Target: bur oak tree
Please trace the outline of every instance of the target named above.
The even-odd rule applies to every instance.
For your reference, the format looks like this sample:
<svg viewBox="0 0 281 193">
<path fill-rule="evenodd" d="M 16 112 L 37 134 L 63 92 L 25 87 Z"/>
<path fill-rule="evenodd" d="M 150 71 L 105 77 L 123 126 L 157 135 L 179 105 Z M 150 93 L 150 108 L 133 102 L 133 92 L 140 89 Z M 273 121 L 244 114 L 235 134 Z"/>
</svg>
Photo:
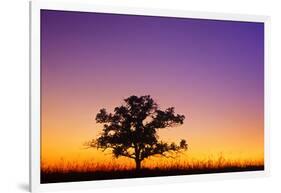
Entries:
<svg viewBox="0 0 281 193">
<path fill-rule="evenodd" d="M 108 113 L 105 109 L 101 109 L 95 119 L 97 123 L 103 124 L 103 128 L 99 137 L 90 141 L 88 145 L 95 148 L 101 149 L 104 151 L 108 149 L 112 151 L 113 155 L 117 158 L 123 156 L 134 160 L 136 165 L 136 171 L 141 170 L 141 162 L 148 157 L 158 155 L 168 157 L 182 151 L 187 150 L 187 144 L 186 140 L 182 139 L 179 144 L 163 142 L 157 134 L 158 130 L 170 127 L 174 127 L 183 124 L 185 117 L 184 115 L 175 114 L 174 107 L 167 108 L 166 110 L 160 110 L 159 105 L 148 95 L 144 96 L 131 96 L 125 99 L 122 105 L 114 109 L 114 113 Z"/>
</svg>

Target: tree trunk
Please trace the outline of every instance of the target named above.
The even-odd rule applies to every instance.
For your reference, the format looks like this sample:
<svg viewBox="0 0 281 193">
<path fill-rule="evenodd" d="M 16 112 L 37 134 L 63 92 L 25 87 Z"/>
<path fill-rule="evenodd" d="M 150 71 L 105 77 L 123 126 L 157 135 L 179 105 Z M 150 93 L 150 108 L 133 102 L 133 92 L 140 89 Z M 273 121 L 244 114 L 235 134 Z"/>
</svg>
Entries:
<svg viewBox="0 0 281 193">
<path fill-rule="evenodd" d="M 137 144 L 136 146 L 135 144 L 135 156 L 136 170 L 137 174 L 140 170 L 141 168 L 141 166 L 140 151 Z"/>
<path fill-rule="evenodd" d="M 141 168 L 141 161 L 137 159 L 135 160 L 136 164 L 136 172 L 139 172 Z"/>
</svg>

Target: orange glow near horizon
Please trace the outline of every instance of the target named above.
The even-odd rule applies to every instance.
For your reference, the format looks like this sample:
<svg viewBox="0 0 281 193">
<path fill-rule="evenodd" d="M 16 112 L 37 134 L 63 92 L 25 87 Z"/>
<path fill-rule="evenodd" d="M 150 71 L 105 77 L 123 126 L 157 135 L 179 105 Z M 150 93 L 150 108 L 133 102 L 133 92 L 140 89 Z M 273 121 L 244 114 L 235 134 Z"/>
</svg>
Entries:
<svg viewBox="0 0 281 193">
<path fill-rule="evenodd" d="M 248 161 L 258 161 L 263 160 L 263 123 L 262 119 L 257 120 L 248 116 L 246 117 L 240 115 L 240 111 L 236 110 L 229 110 L 219 114 L 214 112 L 210 112 L 210 110 L 202 111 L 190 108 L 185 112 L 185 106 L 190 106 L 187 104 L 175 108 L 176 112 L 187 116 L 182 126 L 158 130 L 160 139 L 169 142 L 178 142 L 182 139 L 187 139 L 190 148 L 182 155 L 178 159 L 188 161 L 193 159 L 198 160 L 215 159 L 221 154 L 226 160 Z M 89 161 L 96 163 L 105 161 L 112 162 L 112 156 L 109 151 L 105 153 L 99 150 L 85 148 L 84 143 L 98 136 L 102 129 L 102 124 L 97 124 L 94 119 L 95 115 L 102 106 L 84 104 L 80 104 L 82 108 L 76 105 L 71 110 L 71 104 L 63 104 L 60 100 L 52 104 L 55 108 L 48 108 L 43 102 L 43 109 L 47 110 L 42 112 L 42 162 L 47 165 L 55 165 L 62 160 L 66 162 L 83 163 Z M 122 158 L 115 161 L 127 165 L 133 161 L 126 158 Z M 122 102 L 104 106 L 109 110 L 122 103 Z M 157 101 L 164 109 L 164 105 L 167 101 Z M 199 116 L 208 116 L 208 118 L 204 118 L 204 122 L 201 122 Z M 224 117 L 232 117 L 228 119 L 219 120 L 224 113 Z M 149 159 L 156 160 L 159 164 L 159 157 Z M 49 100 L 46 97 L 45 101 Z M 167 158 L 160 158 L 164 160 Z"/>
</svg>

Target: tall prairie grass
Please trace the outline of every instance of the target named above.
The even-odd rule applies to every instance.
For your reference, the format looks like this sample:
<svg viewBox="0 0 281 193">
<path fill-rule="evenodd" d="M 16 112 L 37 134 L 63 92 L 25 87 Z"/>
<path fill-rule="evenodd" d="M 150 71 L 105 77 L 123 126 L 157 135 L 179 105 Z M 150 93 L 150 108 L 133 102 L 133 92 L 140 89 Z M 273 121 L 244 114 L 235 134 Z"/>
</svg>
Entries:
<svg viewBox="0 0 281 193">
<path fill-rule="evenodd" d="M 142 161 L 142 168 L 145 169 L 175 170 L 200 170 L 211 169 L 236 168 L 258 167 L 264 165 L 264 159 L 256 160 L 251 160 L 235 159 L 237 160 L 230 159 L 226 159 L 221 155 L 216 158 L 194 159 L 182 160 L 162 158 L 160 159 L 150 159 Z M 41 171 L 45 173 L 50 173 L 59 172 L 63 173 L 74 172 L 91 172 L 104 171 L 108 172 L 113 171 L 126 171 L 133 170 L 135 167 L 134 161 L 130 160 L 125 162 L 117 159 L 113 159 L 109 161 L 97 162 L 93 160 L 79 161 L 68 161 L 62 160 L 58 162 L 53 164 L 42 161 L 41 164 Z"/>
<path fill-rule="evenodd" d="M 154 159 L 148 159 L 143 161 L 141 170 L 137 172 L 135 169 L 135 165 L 133 160 L 119 159 L 106 160 L 98 162 L 93 160 L 81 161 L 66 161 L 62 160 L 53 164 L 42 161 L 41 166 L 41 183 L 51 183 L 64 182 L 85 181 L 98 180 L 115 179 L 130 178 L 145 177 L 166 176 L 200 174 L 212 173 L 231 172 L 253 171 L 262 170 L 264 169 L 264 163 L 262 159 L 260 160 L 225 159 L 222 155 L 215 158 L 201 159 L 186 159 L 182 160 L 178 159 L 168 159 L 164 158 Z"/>
</svg>

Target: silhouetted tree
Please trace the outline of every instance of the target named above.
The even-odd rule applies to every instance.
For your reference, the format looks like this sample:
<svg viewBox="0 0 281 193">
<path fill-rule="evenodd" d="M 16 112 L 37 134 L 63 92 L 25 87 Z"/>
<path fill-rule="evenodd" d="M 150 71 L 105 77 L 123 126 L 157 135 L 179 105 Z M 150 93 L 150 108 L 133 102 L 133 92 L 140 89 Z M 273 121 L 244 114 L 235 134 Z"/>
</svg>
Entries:
<svg viewBox="0 0 281 193">
<path fill-rule="evenodd" d="M 123 100 L 126 102 L 122 105 L 114 109 L 114 113 L 108 113 L 105 109 L 101 109 L 99 113 L 96 116 L 96 122 L 104 124 L 101 135 L 97 139 L 93 139 L 88 145 L 91 147 L 100 148 L 104 150 L 111 149 L 113 154 L 116 158 L 122 156 L 133 159 L 136 164 L 136 170 L 139 171 L 141 167 L 141 161 L 151 156 L 158 155 L 167 157 L 171 156 L 171 153 L 176 153 L 187 149 L 187 145 L 186 140 L 182 139 L 178 145 L 174 143 L 169 144 L 158 140 L 157 129 L 171 127 L 183 124 L 185 117 L 184 115 L 175 114 L 174 107 L 167 108 L 165 111 L 159 110 L 159 107 L 149 95 L 145 96 L 131 96 Z"/>
</svg>

